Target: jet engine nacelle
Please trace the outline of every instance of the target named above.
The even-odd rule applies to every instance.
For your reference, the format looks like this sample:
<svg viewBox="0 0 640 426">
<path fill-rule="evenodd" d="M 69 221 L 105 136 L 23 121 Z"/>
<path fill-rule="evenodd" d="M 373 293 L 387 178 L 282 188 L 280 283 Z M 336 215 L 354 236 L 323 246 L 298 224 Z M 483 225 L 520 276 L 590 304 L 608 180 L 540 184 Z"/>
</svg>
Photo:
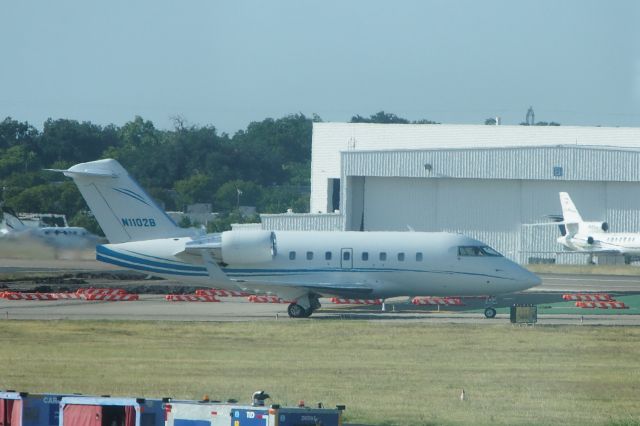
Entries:
<svg viewBox="0 0 640 426">
<path fill-rule="evenodd" d="M 227 264 L 251 264 L 269 262 L 276 254 L 276 240 L 275 233 L 271 231 L 227 231 L 222 233 L 221 252 L 223 262 Z"/>
<path fill-rule="evenodd" d="M 609 230 L 609 226 L 607 222 L 582 222 L 580 225 L 580 233 L 582 234 L 595 233 L 606 232 Z"/>
<path fill-rule="evenodd" d="M 593 245 L 595 241 L 593 237 L 591 236 L 590 235 L 587 239 L 587 243 L 590 245 Z"/>
</svg>

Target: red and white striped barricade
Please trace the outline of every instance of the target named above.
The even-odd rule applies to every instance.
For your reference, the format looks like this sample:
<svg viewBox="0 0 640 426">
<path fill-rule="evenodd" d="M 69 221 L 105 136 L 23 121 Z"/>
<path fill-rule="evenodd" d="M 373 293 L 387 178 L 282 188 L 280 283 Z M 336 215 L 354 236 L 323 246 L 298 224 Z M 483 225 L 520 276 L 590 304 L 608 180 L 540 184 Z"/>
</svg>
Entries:
<svg viewBox="0 0 640 426">
<path fill-rule="evenodd" d="M 56 298 L 58 300 L 72 300 L 85 299 L 85 295 L 74 293 L 65 292 L 61 293 L 52 293 Z"/>
<path fill-rule="evenodd" d="M 246 299 L 250 302 L 255 303 L 292 303 L 289 301 L 285 301 L 279 297 L 278 296 L 266 295 L 251 295 Z"/>
<path fill-rule="evenodd" d="M 335 297 L 330 299 L 331 302 L 335 304 L 346 304 L 367 305 L 382 305 L 382 299 L 355 299 L 341 298 Z"/>
<path fill-rule="evenodd" d="M 239 291 L 234 290 L 218 289 L 199 289 L 201 290 L 196 290 L 195 294 L 198 296 L 229 297 L 245 297 L 250 296 L 250 293 Z"/>
<path fill-rule="evenodd" d="M 83 295 L 106 294 L 125 294 L 129 293 L 125 290 L 120 288 L 79 288 L 76 292 L 76 294 Z"/>
<path fill-rule="evenodd" d="M 222 302 L 218 299 L 214 296 L 210 295 L 184 294 L 170 294 L 165 296 L 165 300 L 173 302 Z"/>
<path fill-rule="evenodd" d="M 48 293 L 33 293 L 11 292 L 4 292 L 4 298 L 8 300 L 21 300 L 44 301 L 48 301 L 57 300 L 54 294 Z"/>
<path fill-rule="evenodd" d="M 417 305 L 429 305 L 458 306 L 465 306 L 460 297 L 440 297 L 424 296 L 422 297 L 414 297 L 411 302 L 412 304 Z"/>
<path fill-rule="evenodd" d="M 85 299 L 89 301 L 138 301 L 140 296 L 137 294 L 103 294 L 97 293 L 95 294 L 89 294 L 85 296 Z"/>
<path fill-rule="evenodd" d="M 628 309 L 629 307 L 622 302 L 616 301 L 578 301 L 575 305 L 576 307 L 585 308 L 614 309 Z"/>
<path fill-rule="evenodd" d="M 566 301 L 610 301 L 614 300 L 612 296 L 608 294 L 598 294 L 594 293 L 592 294 L 576 293 L 574 294 L 563 294 L 562 298 Z"/>
</svg>

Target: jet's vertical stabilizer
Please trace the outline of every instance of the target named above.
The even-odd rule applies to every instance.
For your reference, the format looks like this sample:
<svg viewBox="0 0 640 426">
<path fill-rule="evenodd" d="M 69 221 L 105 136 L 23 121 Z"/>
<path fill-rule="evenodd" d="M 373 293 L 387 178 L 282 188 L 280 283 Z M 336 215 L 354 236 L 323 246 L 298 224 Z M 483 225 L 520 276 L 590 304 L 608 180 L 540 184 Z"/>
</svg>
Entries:
<svg viewBox="0 0 640 426">
<path fill-rule="evenodd" d="M 104 232 L 110 243 L 117 243 L 175 237 L 179 237 L 191 235 L 193 231 L 178 227 L 175 223 L 136 182 L 116 160 L 110 159 L 96 161 L 78 164 L 66 170 L 56 170 L 73 179 Z"/>
<path fill-rule="evenodd" d="M 564 192 L 560 192 L 559 194 L 561 206 L 563 214 L 564 222 L 568 235 L 574 235 L 579 232 L 580 225 L 583 221 L 583 220 L 568 193 Z"/>
</svg>

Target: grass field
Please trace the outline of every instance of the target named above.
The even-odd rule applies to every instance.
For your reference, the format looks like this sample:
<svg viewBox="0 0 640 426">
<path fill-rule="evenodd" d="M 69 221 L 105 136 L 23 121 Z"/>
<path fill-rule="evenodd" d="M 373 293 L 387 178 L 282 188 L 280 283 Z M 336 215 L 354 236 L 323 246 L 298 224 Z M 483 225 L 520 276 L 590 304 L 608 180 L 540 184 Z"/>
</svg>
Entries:
<svg viewBox="0 0 640 426">
<path fill-rule="evenodd" d="M 346 422 L 380 425 L 464 424 L 640 424 L 640 328 L 604 327 L 513 327 L 507 324 L 483 325 L 440 325 L 409 323 L 341 321 L 288 321 L 264 323 L 217 323 L 18 321 L 0 321 L 0 357 L 1 363 L 0 388 L 37 392 L 74 392 L 128 396 L 199 398 L 206 393 L 213 399 L 235 398 L 247 403 L 253 390 L 265 389 L 278 404 L 296 404 L 300 398 L 311 404 L 322 400 L 327 406 L 346 403 Z M 469 399 L 463 402 L 458 399 L 463 387 Z"/>
</svg>

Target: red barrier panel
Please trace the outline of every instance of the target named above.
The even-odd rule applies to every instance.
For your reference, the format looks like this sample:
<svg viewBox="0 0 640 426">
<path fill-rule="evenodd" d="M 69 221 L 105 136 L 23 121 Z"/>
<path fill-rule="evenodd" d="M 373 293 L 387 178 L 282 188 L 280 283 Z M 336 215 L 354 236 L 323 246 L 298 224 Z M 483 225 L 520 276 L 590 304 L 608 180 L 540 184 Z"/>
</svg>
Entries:
<svg viewBox="0 0 640 426">
<path fill-rule="evenodd" d="M 256 303 L 292 303 L 289 301 L 285 301 L 280 298 L 277 296 L 255 295 L 252 295 L 247 298 L 249 302 Z"/>
<path fill-rule="evenodd" d="M 48 293 L 32 293 L 10 292 L 4 292 L 3 298 L 10 300 L 29 300 L 48 301 L 57 300 L 54 294 Z"/>
<path fill-rule="evenodd" d="M 575 305 L 576 307 L 585 308 L 613 309 L 627 309 L 630 308 L 622 302 L 614 301 L 600 302 L 582 301 L 578 301 Z"/>
<path fill-rule="evenodd" d="M 199 296 L 203 296 L 234 297 L 246 297 L 252 294 L 240 291 L 220 289 L 199 289 L 201 290 L 196 290 L 195 294 Z"/>
<path fill-rule="evenodd" d="M 424 297 L 417 297 L 413 298 L 411 303 L 415 305 L 433 305 L 456 306 L 464 306 L 464 304 L 460 298 L 454 297 L 435 297 L 428 296 Z"/>
<path fill-rule="evenodd" d="M 562 298 L 566 301 L 610 301 L 614 300 L 612 296 L 608 294 L 595 294 L 597 293 L 591 294 L 577 293 L 575 294 L 563 294 Z"/>
<path fill-rule="evenodd" d="M 213 296 L 203 295 L 187 294 L 189 295 L 177 294 L 170 294 L 165 296 L 165 300 L 175 302 L 181 301 L 186 302 L 222 302 Z"/>
<path fill-rule="evenodd" d="M 69 300 L 73 299 L 74 300 L 81 299 L 85 299 L 85 295 L 74 293 L 51 293 L 59 300 Z"/>
<path fill-rule="evenodd" d="M 85 296 L 86 300 L 91 301 L 139 301 L 139 294 L 97 294 L 89 294 Z"/>
</svg>

